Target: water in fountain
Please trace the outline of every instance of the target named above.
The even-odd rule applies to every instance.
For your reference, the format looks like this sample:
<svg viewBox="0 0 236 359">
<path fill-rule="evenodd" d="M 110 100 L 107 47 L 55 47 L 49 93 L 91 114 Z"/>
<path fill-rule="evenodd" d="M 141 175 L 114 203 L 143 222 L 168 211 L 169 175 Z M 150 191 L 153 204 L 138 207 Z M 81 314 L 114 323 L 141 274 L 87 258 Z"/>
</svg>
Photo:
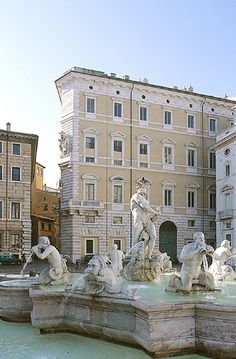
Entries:
<svg viewBox="0 0 236 359">
<path fill-rule="evenodd" d="M 29 262 L 30 264 L 33 254 L 33 252 L 31 252 L 30 256 L 29 256 L 24 265 L 20 273 L 21 276 L 24 277 L 24 271 L 28 264 Z"/>
</svg>

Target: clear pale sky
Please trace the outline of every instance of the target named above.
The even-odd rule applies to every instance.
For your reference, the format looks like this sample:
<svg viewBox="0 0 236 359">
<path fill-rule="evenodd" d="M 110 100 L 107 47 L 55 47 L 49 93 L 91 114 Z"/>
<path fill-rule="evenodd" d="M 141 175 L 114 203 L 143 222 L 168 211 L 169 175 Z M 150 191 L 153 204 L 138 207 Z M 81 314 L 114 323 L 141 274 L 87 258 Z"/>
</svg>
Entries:
<svg viewBox="0 0 236 359">
<path fill-rule="evenodd" d="M 58 141 L 60 129 L 60 104 L 54 81 L 73 66 L 77 66 L 100 70 L 107 73 L 114 72 L 119 76 L 127 74 L 134 80 L 147 77 L 150 83 L 171 87 L 175 85 L 181 87 L 192 85 L 196 92 L 222 97 L 226 94 L 230 96 L 236 96 L 236 0 L 88 0 L 0 0 L 0 128 L 5 129 L 7 122 L 11 122 L 13 131 L 17 131 L 37 134 L 39 138 L 37 161 L 46 166 L 45 175 L 45 184 L 55 187 L 59 177 L 58 162 L 59 158 Z"/>
</svg>

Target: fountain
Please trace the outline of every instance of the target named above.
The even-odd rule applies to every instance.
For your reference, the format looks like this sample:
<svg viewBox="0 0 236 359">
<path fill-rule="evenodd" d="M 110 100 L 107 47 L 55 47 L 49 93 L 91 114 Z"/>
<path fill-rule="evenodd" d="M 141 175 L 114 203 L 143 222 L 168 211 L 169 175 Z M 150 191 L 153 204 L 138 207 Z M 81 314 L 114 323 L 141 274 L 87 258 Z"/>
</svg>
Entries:
<svg viewBox="0 0 236 359">
<path fill-rule="evenodd" d="M 236 281 L 219 281 L 215 287 L 214 276 L 208 270 L 206 255 L 213 255 L 213 249 L 205 244 L 203 232 L 194 233 L 193 243 L 185 245 L 180 255 L 182 266 L 180 273 L 164 273 L 163 267 L 171 269 L 171 265 L 163 265 L 168 256 L 154 251 L 155 234 L 153 226 L 154 216 L 150 218 L 151 208 L 146 199 L 142 198 L 143 188 L 133 199 L 131 208 L 134 212 L 134 233 L 136 239 L 128 255 L 126 267 L 121 268 L 122 253 L 118 253 L 116 246 L 106 255 L 97 255 L 93 257 L 82 275 L 68 276 L 60 256 L 45 239 L 39 241 L 38 247 L 31 250 L 41 259 L 48 259 L 50 267 L 40 275 L 36 285 L 28 284 L 28 289 L 24 291 L 24 299 L 29 301 L 26 311 L 24 301 L 18 300 L 18 294 L 24 287 L 24 279 L 20 280 L 23 285 L 15 286 L 15 281 L 0 283 L 0 313 L 2 318 L 18 322 L 22 311 L 27 312 L 33 326 L 40 329 L 40 333 L 69 332 L 102 338 L 142 347 L 154 357 L 169 356 L 191 353 L 201 353 L 212 357 L 233 359 L 236 355 Z M 15 296 L 16 309 L 7 308 L 11 295 L 5 295 L 9 289 Z M 135 197 L 138 202 L 136 206 L 133 201 Z"/>
</svg>

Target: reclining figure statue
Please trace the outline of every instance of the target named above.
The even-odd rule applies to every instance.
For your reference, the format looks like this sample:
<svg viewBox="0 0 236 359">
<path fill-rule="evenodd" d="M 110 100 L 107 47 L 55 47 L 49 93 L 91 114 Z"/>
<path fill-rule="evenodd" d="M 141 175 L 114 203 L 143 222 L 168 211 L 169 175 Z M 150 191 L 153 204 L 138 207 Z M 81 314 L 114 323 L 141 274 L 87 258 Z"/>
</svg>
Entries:
<svg viewBox="0 0 236 359">
<path fill-rule="evenodd" d="M 204 238 L 204 234 L 201 232 L 195 232 L 193 235 L 193 242 L 188 244 L 184 246 L 179 256 L 179 260 L 182 264 L 180 275 L 173 274 L 170 278 L 167 290 L 172 291 L 189 293 L 196 290 L 215 290 L 215 286 L 214 279 L 213 275 L 208 271 L 208 266 L 207 262 L 206 255 L 212 255 L 214 250 L 212 246 L 206 245 Z"/>
</svg>

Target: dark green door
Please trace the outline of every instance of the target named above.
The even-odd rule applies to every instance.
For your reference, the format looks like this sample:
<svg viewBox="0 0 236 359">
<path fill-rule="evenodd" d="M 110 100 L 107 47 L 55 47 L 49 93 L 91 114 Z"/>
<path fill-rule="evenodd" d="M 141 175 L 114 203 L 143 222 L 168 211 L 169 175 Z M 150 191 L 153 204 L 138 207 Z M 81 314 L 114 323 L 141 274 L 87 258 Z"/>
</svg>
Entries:
<svg viewBox="0 0 236 359">
<path fill-rule="evenodd" d="M 165 252 L 170 256 L 172 261 L 176 261 L 177 259 L 177 229 L 174 223 L 170 221 L 166 221 L 161 224 L 159 232 L 159 249 L 162 253 Z"/>
</svg>

